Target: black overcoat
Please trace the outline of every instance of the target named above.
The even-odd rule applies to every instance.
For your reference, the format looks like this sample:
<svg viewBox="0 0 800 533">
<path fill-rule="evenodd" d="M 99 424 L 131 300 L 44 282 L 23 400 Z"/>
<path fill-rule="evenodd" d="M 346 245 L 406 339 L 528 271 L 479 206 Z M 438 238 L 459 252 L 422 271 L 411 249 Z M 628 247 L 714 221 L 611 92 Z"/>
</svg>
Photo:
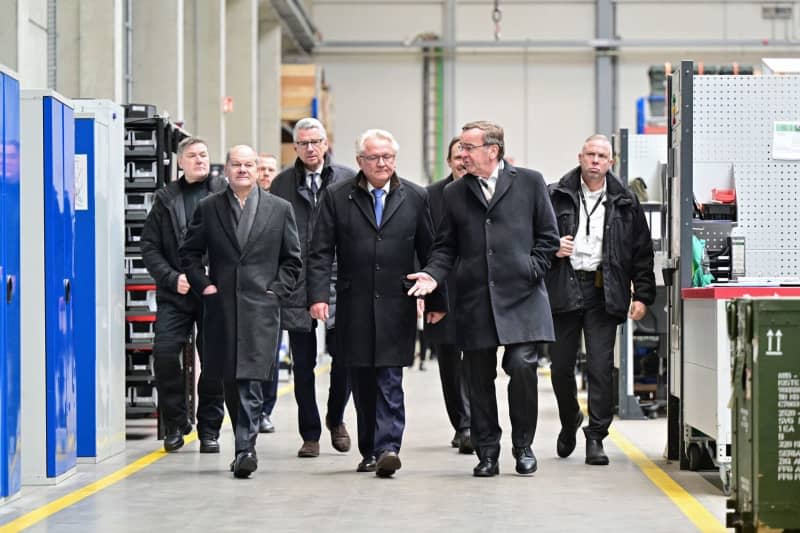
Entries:
<svg viewBox="0 0 800 533">
<path fill-rule="evenodd" d="M 457 259 L 461 261 L 456 272 L 457 307 L 457 345 L 465 351 L 526 342 L 553 342 L 554 334 L 547 292 L 543 281 L 552 259 L 560 244 L 558 230 L 544 179 L 540 173 L 529 169 L 513 167 L 506 162 L 497 180 L 495 193 L 489 203 L 484 197 L 477 177 L 469 174 L 447 186 L 444 191 L 445 215 L 439 228 L 431 260 L 423 269 L 439 282 L 445 279 Z"/>
<path fill-rule="evenodd" d="M 455 310 L 457 302 L 457 292 L 455 280 L 455 272 L 458 267 L 457 263 L 448 276 L 446 283 L 448 298 L 449 313 L 441 320 L 435 324 L 424 323 L 424 329 L 427 342 L 435 344 L 456 344 L 456 318 Z M 444 188 L 454 181 L 452 174 L 447 177 L 427 187 L 431 217 L 434 225 L 434 230 L 437 231 L 444 216 Z"/>
<path fill-rule="evenodd" d="M 335 184 L 326 189 L 321 198 L 308 261 L 308 298 L 309 303 L 328 302 L 332 260 L 336 256 L 338 263 L 336 331 L 340 354 L 346 354 L 348 366 L 365 367 L 396 367 L 412 365 L 416 335 L 416 301 L 405 294 L 410 286 L 405 276 L 415 271 L 415 260 L 422 264 L 426 263 L 433 240 L 433 233 L 425 189 L 395 175 L 391 179 L 390 192 L 386 197 L 381 227 L 376 226 L 372 197 L 367 188 L 365 177 L 360 172 L 355 178 Z M 430 311 L 447 311 L 446 292 L 437 292 L 426 298 L 426 305 Z"/>
<path fill-rule="evenodd" d="M 257 209 L 248 240 L 242 250 L 238 244 L 230 205 L 226 190 L 209 196 L 199 203 L 180 251 L 182 264 L 193 290 L 200 294 L 208 285 L 215 284 L 218 294 L 204 296 L 204 372 L 221 376 L 226 380 L 240 379 L 265 380 L 272 376 L 280 330 L 280 301 L 288 297 L 297 282 L 301 269 L 300 249 L 294 215 L 290 204 L 259 188 Z M 207 276 L 201 257 L 208 252 L 209 271 Z"/>
</svg>

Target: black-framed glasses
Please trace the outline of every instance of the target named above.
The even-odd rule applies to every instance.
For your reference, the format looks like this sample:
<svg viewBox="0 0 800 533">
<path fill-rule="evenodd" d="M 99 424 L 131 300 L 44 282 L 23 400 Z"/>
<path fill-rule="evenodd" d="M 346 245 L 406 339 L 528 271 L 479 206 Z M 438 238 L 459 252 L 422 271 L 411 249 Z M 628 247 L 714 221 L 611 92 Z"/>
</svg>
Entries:
<svg viewBox="0 0 800 533">
<path fill-rule="evenodd" d="M 309 139 L 311 140 L 301 141 L 296 141 L 295 143 L 298 147 L 305 148 L 310 147 L 308 146 L 315 147 L 321 144 L 325 139 Z"/>
<path fill-rule="evenodd" d="M 461 143 L 458 146 L 460 151 L 462 151 L 470 153 L 474 150 L 481 147 L 492 146 L 489 144 L 474 145 Z"/>
<path fill-rule="evenodd" d="M 358 156 L 371 163 L 376 163 L 377 161 L 382 159 L 385 163 L 389 164 L 389 163 L 393 162 L 396 156 L 395 154 L 384 154 L 380 155 L 376 155 L 366 156 L 364 155 Z"/>
</svg>

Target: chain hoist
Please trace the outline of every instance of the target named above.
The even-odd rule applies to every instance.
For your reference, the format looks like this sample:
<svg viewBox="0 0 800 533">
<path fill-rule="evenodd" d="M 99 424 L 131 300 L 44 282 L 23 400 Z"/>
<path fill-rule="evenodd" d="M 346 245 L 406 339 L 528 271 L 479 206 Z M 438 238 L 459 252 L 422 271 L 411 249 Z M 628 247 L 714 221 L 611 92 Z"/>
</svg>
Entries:
<svg viewBox="0 0 800 533">
<path fill-rule="evenodd" d="M 502 14 L 500 7 L 499 0 L 494 0 L 494 8 L 492 12 L 492 20 L 495 25 L 495 29 L 494 36 L 496 41 L 500 41 L 500 37 Z"/>
</svg>

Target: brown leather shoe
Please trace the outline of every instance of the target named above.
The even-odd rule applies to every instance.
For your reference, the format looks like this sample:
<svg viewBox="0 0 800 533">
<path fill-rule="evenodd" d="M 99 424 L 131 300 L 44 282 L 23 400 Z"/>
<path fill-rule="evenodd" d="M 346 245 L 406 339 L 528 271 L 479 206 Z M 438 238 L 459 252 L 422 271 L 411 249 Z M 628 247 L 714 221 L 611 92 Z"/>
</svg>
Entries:
<svg viewBox="0 0 800 533">
<path fill-rule="evenodd" d="M 343 422 L 335 426 L 329 428 L 331 433 L 331 443 L 334 449 L 340 452 L 344 453 L 349 451 L 351 447 L 351 439 L 346 429 L 345 423 Z"/>
<path fill-rule="evenodd" d="M 298 451 L 298 457 L 305 458 L 309 458 L 318 457 L 320 452 L 319 441 L 304 441 L 302 446 Z"/>
</svg>

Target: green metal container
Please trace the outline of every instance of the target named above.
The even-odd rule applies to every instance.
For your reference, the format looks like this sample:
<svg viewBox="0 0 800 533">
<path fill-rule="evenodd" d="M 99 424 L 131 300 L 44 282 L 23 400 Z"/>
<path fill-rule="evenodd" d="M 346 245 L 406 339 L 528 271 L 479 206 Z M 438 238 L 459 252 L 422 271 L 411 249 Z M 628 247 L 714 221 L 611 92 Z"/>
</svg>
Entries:
<svg viewBox="0 0 800 533">
<path fill-rule="evenodd" d="M 728 304 L 728 327 L 731 343 L 733 440 L 732 451 L 732 494 L 728 504 L 727 526 L 743 532 L 777 530 L 800 530 L 800 298 L 742 298 Z"/>
</svg>

